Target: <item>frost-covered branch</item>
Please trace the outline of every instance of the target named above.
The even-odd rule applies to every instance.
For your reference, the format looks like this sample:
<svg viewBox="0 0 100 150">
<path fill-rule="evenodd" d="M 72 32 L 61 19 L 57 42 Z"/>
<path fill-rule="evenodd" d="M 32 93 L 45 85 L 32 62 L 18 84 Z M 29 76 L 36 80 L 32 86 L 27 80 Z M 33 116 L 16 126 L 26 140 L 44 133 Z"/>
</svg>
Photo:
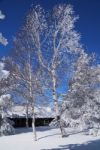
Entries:
<svg viewBox="0 0 100 150">
<path fill-rule="evenodd" d="M 8 42 L 6 38 L 4 37 L 3 36 L 1 32 L 0 34 L 0 43 L 4 45 L 5 47 L 8 43 Z M 0 18 L 2 21 L 5 17 L 5 15 L 1 13 L 3 12 L 0 11 Z"/>
</svg>

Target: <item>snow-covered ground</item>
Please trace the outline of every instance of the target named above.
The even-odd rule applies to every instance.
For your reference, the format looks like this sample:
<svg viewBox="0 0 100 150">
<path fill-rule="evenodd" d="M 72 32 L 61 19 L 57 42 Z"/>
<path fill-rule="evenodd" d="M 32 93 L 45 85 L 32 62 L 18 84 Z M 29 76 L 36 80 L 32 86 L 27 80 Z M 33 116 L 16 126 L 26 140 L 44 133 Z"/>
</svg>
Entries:
<svg viewBox="0 0 100 150">
<path fill-rule="evenodd" d="M 100 150 L 100 135 L 99 137 L 95 137 L 87 135 L 83 135 L 82 133 L 75 134 L 68 137 L 64 138 L 61 137 L 59 129 L 52 129 L 48 127 L 41 127 L 37 128 L 38 141 L 34 142 L 33 139 L 32 134 L 32 130 L 31 128 L 27 130 L 28 129 L 21 128 L 23 129 L 17 129 L 17 134 L 15 135 L 3 137 L 0 137 L 0 150 Z"/>
</svg>

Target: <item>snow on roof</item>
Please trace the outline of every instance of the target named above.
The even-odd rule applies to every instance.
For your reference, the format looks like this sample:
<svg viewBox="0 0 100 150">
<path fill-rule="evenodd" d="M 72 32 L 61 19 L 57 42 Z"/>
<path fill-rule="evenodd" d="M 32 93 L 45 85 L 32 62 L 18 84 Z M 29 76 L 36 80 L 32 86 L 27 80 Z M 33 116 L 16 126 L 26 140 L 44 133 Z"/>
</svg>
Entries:
<svg viewBox="0 0 100 150">
<path fill-rule="evenodd" d="M 49 107 L 43 107 L 45 106 L 42 107 L 38 106 L 40 107 L 35 107 L 35 112 L 36 118 L 53 118 L 54 117 L 54 113 L 52 109 Z M 25 117 L 26 113 L 26 109 L 25 106 L 20 106 L 16 105 L 18 106 L 13 106 L 11 111 L 8 112 L 8 116 L 13 118 L 13 117 L 17 118 L 15 117 Z M 32 117 L 32 109 L 33 108 L 29 107 L 29 117 Z"/>
</svg>

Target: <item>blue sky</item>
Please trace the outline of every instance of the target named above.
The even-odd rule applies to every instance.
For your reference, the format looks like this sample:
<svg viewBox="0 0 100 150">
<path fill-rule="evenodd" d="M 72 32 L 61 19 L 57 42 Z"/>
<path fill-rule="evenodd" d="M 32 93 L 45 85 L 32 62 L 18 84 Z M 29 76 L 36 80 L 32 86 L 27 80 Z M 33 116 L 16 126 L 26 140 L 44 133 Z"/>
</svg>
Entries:
<svg viewBox="0 0 100 150">
<path fill-rule="evenodd" d="M 30 8 L 30 7 L 33 2 L 33 5 L 39 4 L 43 6 L 46 10 L 52 9 L 53 6 L 57 4 L 63 3 L 72 4 L 76 13 L 80 17 L 77 23 L 76 24 L 76 30 L 81 33 L 82 38 L 81 41 L 83 45 L 84 45 L 88 52 L 89 53 L 94 52 L 98 54 L 100 57 L 100 0 L 0 0 L 0 9 L 6 16 L 5 20 L 1 21 L 0 22 L 0 32 L 2 32 L 4 36 L 8 39 L 9 44 L 5 47 L 0 45 L 0 57 L 7 55 L 5 56 L 7 56 L 10 51 L 12 44 L 13 38 L 19 30 L 22 25 L 24 20 L 27 13 Z"/>
</svg>

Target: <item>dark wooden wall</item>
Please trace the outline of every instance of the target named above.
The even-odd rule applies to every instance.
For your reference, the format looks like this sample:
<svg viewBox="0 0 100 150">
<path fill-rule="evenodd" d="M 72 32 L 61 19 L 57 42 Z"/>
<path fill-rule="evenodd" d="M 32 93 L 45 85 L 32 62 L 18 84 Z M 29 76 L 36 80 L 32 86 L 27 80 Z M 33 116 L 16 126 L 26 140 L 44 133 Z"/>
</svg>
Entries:
<svg viewBox="0 0 100 150">
<path fill-rule="evenodd" d="M 35 121 L 35 126 L 48 126 L 49 124 L 54 118 L 36 118 Z M 20 127 L 26 127 L 26 118 L 14 118 L 10 119 L 14 122 L 14 125 L 13 125 L 15 128 Z M 28 119 L 29 127 L 32 127 L 32 118 L 30 118 Z"/>
</svg>

